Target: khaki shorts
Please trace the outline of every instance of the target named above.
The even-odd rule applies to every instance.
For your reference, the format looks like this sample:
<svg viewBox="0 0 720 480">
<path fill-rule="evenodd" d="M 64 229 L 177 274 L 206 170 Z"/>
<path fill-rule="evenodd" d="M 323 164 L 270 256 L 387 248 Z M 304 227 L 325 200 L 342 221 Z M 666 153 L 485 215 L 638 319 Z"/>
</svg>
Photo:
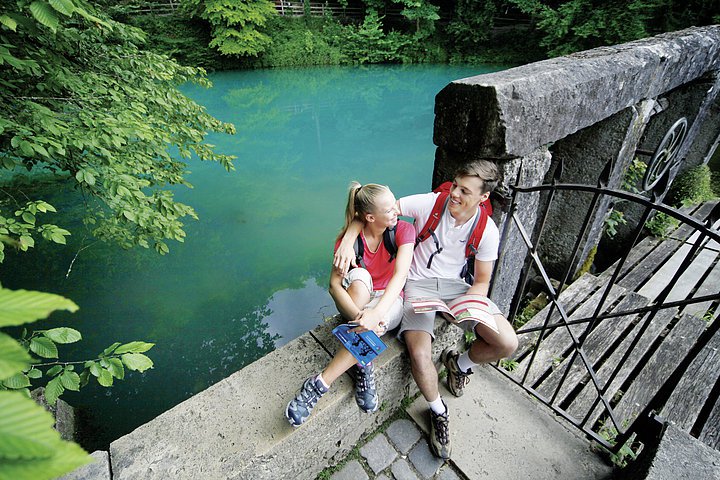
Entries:
<svg viewBox="0 0 720 480">
<path fill-rule="evenodd" d="M 342 286 L 346 289 L 354 282 L 361 282 L 367 289 L 372 298 L 365 308 L 372 308 L 377 305 L 385 290 L 373 290 L 373 284 L 371 275 L 366 269 L 357 267 L 349 271 L 342 281 Z M 377 335 L 382 335 L 388 331 L 396 328 L 400 325 L 403 315 L 403 301 L 402 297 L 398 296 L 393 303 L 379 324 L 384 329 Z"/>
<path fill-rule="evenodd" d="M 465 294 L 470 286 L 462 279 L 458 277 L 457 279 L 435 278 L 407 281 L 405 288 L 405 299 L 402 322 L 397 336 L 402 340 L 402 334 L 406 331 L 423 331 L 428 333 L 434 341 L 434 324 L 436 312 L 415 313 L 410 301 L 414 298 L 439 298 L 446 302 Z M 474 331 L 475 327 L 479 322 L 465 321 L 457 326 L 467 331 Z M 502 313 L 494 303 L 488 299 L 488 307 L 493 315 Z"/>
</svg>

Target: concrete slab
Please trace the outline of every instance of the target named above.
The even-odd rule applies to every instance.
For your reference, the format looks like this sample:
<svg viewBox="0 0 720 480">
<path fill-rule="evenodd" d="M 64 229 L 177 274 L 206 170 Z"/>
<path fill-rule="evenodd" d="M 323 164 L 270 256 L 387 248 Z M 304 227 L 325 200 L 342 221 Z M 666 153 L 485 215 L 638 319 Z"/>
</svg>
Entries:
<svg viewBox="0 0 720 480">
<path fill-rule="evenodd" d="M 527 394 L 489 366 L 478 367 L 462 397 L 456 399 L 442 386 L 441 393 L 449 408 L 452 446 L 452 462 L 470 479 L 487 479 L 531 478 L 537 480 L 581 479 L 586 480 L 611 479 L 612 467 L 603 462 L 599 455 L 591 450 L 590 442 L 567 428 L 545 407 L 537 403 Z M 427 432 L 429 419 L 426 400 L 421 395 L 407 411 L 420 427 Z"/>
</svg>

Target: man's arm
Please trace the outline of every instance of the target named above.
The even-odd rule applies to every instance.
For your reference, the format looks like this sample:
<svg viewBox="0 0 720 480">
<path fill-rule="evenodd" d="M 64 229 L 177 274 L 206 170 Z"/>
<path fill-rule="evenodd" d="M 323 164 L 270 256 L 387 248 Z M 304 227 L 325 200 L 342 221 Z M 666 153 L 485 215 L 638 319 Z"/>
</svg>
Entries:
<svg viewBox="0 0 720 480">
<path fill-rule="evenodd" d="M 494 263 L 493 261 L 482 261 L 475 259 L 474 270 L 475 276 L 473 285 L 468 289 L 467 294 L 473 294 L 487 296 Z"/>
</svg>

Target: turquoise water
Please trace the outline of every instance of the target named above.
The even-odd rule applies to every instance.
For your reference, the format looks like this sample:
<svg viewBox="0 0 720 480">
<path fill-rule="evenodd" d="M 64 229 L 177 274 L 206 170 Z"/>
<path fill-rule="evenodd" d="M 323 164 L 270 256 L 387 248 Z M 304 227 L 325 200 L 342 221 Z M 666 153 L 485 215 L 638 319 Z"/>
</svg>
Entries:
<svg viewBox="0 0 720 480">
<path fill-rule="evenodd" d="M 218 164 L 191 162 L 189 179 L 195 189 L 176 189 L 176 199 L 194 206 L 201 220 L 188 222 L 186 243 L 170 245 L 171 253 L 163 257 L 142 249 L 126 251 L 94 241 L 77 221 L 77 196 L 48 196 L 50 203 L 63 206 L 68 215 L 52 220 L 74 232 L 69 247 L 39 245 L 35 252 L 6 259 L 0 279 L 5 287 L 51 291 L 72 298 L 81 308 L 76 314 L 56 313 L 38 328 L 67 324 L 85 333 L 83 342 L 60 350 L 63 359 L 88 359 L 114 341 L 146 340 L 157 344 L 149 353 L 156 366 L 144 374 L 132 373 L 108 390 L 90 384 L 79 394 L 66 394 L 63 398 L 81 408 L 86 449 L 106 447 L 108 443 L 322 322 L 323 316 L 336 312 L 326 289 L 334 239 L 342 222 L 347 186 L 350 181 L 387 183 L 397 196 L 420 192 L 430 187 L 435 147 L 432 143 L 434 95 L 452 80 L 499 69 L 461 66 L 377 66 L 223 72 L 210 75 L 214 88 L 185 87 L 183 91 L 219 119 L 236 124 L 237 135 L 211 135 L 208 139 L 220 152 L 236 155 L 236 171 L 228 174 Z"/>
</svg>

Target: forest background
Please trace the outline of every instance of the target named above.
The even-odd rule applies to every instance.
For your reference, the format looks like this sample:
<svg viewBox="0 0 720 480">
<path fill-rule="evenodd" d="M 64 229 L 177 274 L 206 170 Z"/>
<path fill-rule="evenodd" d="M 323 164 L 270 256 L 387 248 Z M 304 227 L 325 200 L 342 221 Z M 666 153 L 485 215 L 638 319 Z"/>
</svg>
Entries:
<svg viewBox="0 0 720 480">
<path fill-rule="evenodd" d="M 246 68 L 375 63 L 486 63 L 517 65 L 600 46 L 621 43 L 687 27 L 720 23 L 720 3 L 712 0 L 594 0 L 335 0 L 311 3 L 315 7 L 326 6 L 325 15 L 311 15 L 310 2 L 276 0 L 275 4 L 267 0 L 180 0 L 179 7 L 164 15 L 136 13 L 161 11 L 171 0 L 106 1 L 107 12 L 115 19 L 140 27 L 148 33 L 152 50 L 172 56 L 181 63 L 213 70 Z M 304 8 L 305 16 L 277 15 L 278 10 L 288 11 L 288 7 Z"/>
</svg>

